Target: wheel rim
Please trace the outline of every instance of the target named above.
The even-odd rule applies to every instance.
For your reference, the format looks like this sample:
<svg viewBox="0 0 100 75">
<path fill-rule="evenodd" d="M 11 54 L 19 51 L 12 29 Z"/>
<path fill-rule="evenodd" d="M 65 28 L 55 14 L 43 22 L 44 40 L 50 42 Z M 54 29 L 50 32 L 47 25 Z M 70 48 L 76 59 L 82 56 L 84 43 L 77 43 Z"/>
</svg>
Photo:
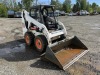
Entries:
<svg viewBox="0 0 100 75">
<path fill-rule="evenodd" d="M 25 39 L 27 44 L 29 44 L 30 43 L 30 39 L 28 35 L 26 35 Z"/>
<path fill-rule="evenodd" d="M 38 39 L 36 39 L 36 45 L 37 49 L 42 49 L 42 44 L 40 40 Z"/>
</svg>

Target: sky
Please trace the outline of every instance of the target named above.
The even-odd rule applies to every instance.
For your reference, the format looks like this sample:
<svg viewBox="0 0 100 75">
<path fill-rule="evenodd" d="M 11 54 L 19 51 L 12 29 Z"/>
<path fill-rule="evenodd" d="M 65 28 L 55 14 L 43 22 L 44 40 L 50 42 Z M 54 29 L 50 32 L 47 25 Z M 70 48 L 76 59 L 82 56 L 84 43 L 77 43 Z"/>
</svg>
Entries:
<svg viewBox="0 0 100 75">
<path fill-rule="evenodd" d="M 86 0 L 89 1 L 90 5 L 91 4 L 94 2 L 98 4 L 100 7 L 100 0 Z M 50 3 L 51 0 L 37 0 L 41 3 Z M 73 5 L 74 4 L 76 3 L 76 0 L 71 0 Z M 63 0 L 58 0 L 62 3 L 65 1 Z M 22 0 L 17 0 L 17 2 L 20 1 Z"/>
</svg>

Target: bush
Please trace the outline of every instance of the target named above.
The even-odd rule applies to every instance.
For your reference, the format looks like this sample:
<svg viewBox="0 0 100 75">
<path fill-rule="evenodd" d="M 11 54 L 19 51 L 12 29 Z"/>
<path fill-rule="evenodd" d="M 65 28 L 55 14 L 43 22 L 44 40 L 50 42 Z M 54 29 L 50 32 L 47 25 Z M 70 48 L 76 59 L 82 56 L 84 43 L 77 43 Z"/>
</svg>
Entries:
<svg viewBox="0 0 100 75">
<path fill-rule="evenodd" d="M 0 17 L 7 17 L 7 9 L 5 5 L 4 4 L 0 4 Z"/>
</svg>

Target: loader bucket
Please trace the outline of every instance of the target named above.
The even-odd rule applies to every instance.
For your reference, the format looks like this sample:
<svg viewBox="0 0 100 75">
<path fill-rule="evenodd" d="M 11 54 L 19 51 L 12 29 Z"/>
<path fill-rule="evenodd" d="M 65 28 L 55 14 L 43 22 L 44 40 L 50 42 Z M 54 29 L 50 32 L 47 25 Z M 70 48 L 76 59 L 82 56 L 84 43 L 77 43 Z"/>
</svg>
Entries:
<svg viewBox="0 0 100 75">
<path fill-rule="evenodd" d="M 65 70 L 66 69 L 79 59 L 81 57 L 88 52 L 87 48 L 88 49 L 75 35 L 75 37 L 69 40 L 64 40 L 60 42 L 55 44 L 56 45 L 48 46 L 44 55 L 44 58 L 52 62 L 60 67 L 61 69 Z"/>
</svg>

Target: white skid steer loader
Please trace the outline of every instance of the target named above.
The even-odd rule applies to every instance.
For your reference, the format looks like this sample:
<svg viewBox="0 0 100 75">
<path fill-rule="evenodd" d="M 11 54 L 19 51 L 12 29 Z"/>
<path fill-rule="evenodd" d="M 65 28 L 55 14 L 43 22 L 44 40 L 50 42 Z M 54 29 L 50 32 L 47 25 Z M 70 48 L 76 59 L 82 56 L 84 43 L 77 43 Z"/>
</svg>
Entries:
<svg viewBox="0 0 100 75">
<path fill-rule="evenodd" d="M 43 53 L 42 56 L 44 58 L 52 62 L 57 65 L 64 70 L 66 69 L 75 62 L 81 57 L 88 52 L 88 48 L 75 36 L 69 39 L 67 37 L 66 39 L 67 33 L 65 26 L 61 22 L 56 19 L 54 12 L 54 6 L 52 5 L 38 5 L 36 6 L 31 7 L 29 12 L 27 12 L 27 11 L 23 9 L 22 14 L 23 31 L 23 36 L 24 34 L 25 41 L 28 46 L 35 46 L 37 50 L 38 51 Z M 52 17 L 50 16 L 51 14 L 52 16 Z"/>
</svg>

